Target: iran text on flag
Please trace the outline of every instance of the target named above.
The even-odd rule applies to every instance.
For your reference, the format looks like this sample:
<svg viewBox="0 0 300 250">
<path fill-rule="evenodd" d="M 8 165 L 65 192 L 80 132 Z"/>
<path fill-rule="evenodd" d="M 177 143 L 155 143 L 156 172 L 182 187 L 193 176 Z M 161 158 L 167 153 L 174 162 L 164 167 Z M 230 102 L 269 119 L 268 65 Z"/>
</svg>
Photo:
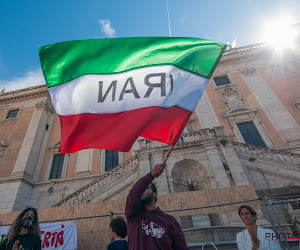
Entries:
<svg viewBox="0 0 300 250">
<path fill-rule="evenodd" d="M 61 120 L 61 153 L 72 153 L 82 149 L 95 148 L 119 151 L 128 151 L 139 136 L 173 145 L 176 143 L 205 89 L 206 85 L 223 53 L 226 47 L 224 44 L 209 40 L 194 38 L 146 37 L 134 37 L 130 38 L 113 38 L 70 41 L 52 44 L 40 48 L 40 58 L 44 75 L 54 107 Z"/>
</svg>

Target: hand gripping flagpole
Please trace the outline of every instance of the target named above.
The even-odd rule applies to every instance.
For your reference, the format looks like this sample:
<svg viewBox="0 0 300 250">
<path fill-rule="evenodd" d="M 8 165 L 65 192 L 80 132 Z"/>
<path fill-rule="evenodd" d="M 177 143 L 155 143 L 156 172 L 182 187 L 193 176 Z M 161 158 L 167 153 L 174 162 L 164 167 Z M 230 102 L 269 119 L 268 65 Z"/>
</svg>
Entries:
<svg viewBox="0 0 300 250">
<path fill-rule="evenodd" d="M 175 145 L 172 145 L 169 149 L 166 156 L 165 157 L 161 165 L 165 165 L 163 168 L 163 169 L 167 166 L 165 164 L 168 158 L 171 153 L 171 152 L 173 149 Z M 155 176 L 157 177 L 160 175 L 158 174 Z"/>
</svg>

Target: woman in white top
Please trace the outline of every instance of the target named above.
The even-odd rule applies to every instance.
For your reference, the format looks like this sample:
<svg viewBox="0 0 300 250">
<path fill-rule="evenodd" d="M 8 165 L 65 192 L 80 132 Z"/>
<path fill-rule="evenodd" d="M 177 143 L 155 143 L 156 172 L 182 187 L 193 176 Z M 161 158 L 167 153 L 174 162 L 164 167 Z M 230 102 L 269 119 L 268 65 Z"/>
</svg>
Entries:
<svg viewBox="0 0 300 250">
<path fill-rule="evenodd" d="M 277 250 L 282 250 L 278 241 L 271 241 L 276 239 L 276 235 L 273 230 L 269 229 L 264 229 L 256 225 L 256 212 L 251 207 L 246 205 L 241 205 L 238 210 L 239 215 L 246 227 L 246 229 L 241 232 L 237 234 L 236 238 L 237 244 L 239 250 L 264 250 L 268 249 Z"/>
</svg>

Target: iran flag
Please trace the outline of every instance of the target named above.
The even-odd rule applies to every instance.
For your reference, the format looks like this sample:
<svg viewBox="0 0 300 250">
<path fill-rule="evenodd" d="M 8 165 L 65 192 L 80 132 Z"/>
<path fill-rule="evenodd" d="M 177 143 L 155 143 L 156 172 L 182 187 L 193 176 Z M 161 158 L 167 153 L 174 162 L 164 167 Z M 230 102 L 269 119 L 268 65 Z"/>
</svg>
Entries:
<svg viewBox="0 0 300 250">
<path fill-rule="evenodd" d="M 61 153 L 72 153 L 82 149 L 93 148 L 121 151 L 128 151 L 139 136 L 173 145 L 177 142 L 188 120 L 195 108 L 204 91 L 208 81 L 217 65 L 226 47 L 224 44 L 209 40 L 194 38 L 144 37 L 135 37 L 131 38 L 114 38 L 70 41 L 52 44 L 40 48 L 40 59 L 44 75 L 52 102 L 61 122 Z"/>
</svg>

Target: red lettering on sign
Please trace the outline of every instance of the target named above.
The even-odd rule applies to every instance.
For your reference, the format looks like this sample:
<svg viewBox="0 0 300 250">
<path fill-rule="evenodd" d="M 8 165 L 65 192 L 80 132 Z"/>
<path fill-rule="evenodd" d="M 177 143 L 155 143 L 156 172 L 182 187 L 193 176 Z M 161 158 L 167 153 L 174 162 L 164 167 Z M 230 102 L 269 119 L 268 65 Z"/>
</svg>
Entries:
<svg viewBox="0 0 300 250">
<path fill-rule="evenodd" d="M 44 238 L 42 242 L 42 248 L 47 248 L 51 246 L 52 247 L 57 248 L 58 246 L 58 244 L 63 245 L 64 243 L 64 231 L 62 230 L 59 232 L 49 232 L 41 231 L 41 235 L 45 234 Z M 65 229 L 63 228 L 65 227 L 62 223 L 61 226 L 61 228 Z"/>
<path fill-rule="evenodd" d="M 50 246 L 50 244 L 48 240 L 49 240 L 51 236 L 51 232 L 47 232 L 45 235 L 44 240 L 42 246 L 43 249 L 45 246 L 48 247 Z"/>
<path fill-rule="evenodd" d="M 55 238 L 58 233 L 59 232 L 53 232 L 52 235 L 51 242 L 51 246 L 52 248 L 55 242 Z"/>
<path fill-rule="evenodd" d="M 65 244 L 64 243 L 64 237 L 63 239 L 64 234 L 64 231 L 63 230 L 59 232 L 56 239 L 55 248 L 57 247 L 58 243 L 61 245 Z"/>
</svg>

